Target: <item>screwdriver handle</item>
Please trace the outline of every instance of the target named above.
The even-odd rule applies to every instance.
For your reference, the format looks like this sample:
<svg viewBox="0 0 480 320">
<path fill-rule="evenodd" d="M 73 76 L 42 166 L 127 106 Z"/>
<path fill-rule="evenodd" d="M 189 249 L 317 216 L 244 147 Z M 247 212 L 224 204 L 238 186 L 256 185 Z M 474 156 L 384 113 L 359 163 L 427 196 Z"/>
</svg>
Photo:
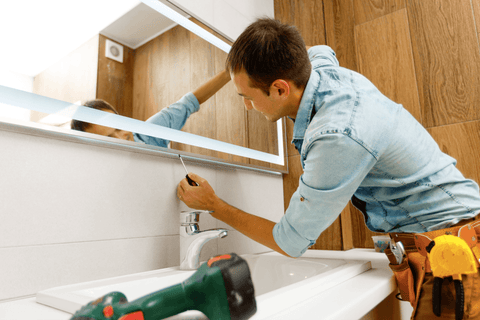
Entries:
<svg viewBox="0 0 480 320">
<path fill-rule="evenodd" d="M 187 173 L 186 178 L 187 180 L 189 185 L 192 186 L 198 186 L 198 183 L 197 183 L 188 176 L 188 175 Z"/>
</svg>

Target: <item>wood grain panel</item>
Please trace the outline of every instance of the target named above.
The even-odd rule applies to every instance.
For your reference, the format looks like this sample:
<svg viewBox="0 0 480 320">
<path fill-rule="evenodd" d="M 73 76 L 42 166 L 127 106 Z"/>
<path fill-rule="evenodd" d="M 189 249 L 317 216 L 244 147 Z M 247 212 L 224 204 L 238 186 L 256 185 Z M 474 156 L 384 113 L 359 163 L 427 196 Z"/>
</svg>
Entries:
<svg viewBox="0 0 480 320">
<path fill-rule="evenodd" d="M 300 1 L 296 0 L 274 0 L 274 12 L 275 18 L 282 22 L 295 26 L 301 34 L 307 46 L 317 45 L 326 43 L 325 38 L 325 30 L 323 20 L 323 1 L 319 0 L 304 0 Z"/>
<path fill-rule="evenodd" d="M 456 159 L 457 159 L 457 163 L 456 167 L 460 170 L 465 177 L 474 180 L 480 184 L 480 121 L 473 121 L 464 123 L 438 127 L 428 129 L 429 132 L 439 145 L 441 150 Z"/>
<path fill-rule="evenodd" d="M 294 155 L 298 155 L 298 152 L 294 145 L 294 144 L 291 143 L 293 138 L 293 136 L 294 122 L 290 119 L 286 117 L 285 120 L 286 125 L 285 127 L 287 139 L 287 148 L 286 148 L 288 157 L 289 156 Z"/>
<path fill-rule="evenodd" d="M 248 145 L 247 130 L 247 123 L 246 110 L 241 99 L 238 95 L 232 81 L 230 81 L 215 95 L 216 107 L 216 139 L 225 142 L 245 147 Z M 228 54 L 215 47 L 216 62 L 215 70 L 216 74 L 225 68 L 225 61 Z M 243 157 L 220 153 L 219 152 L 218 157 L 229 161 L 248 163 L 248 159 Z"/>
<path fill-rule="evenodd" d="M 323 0 L 324 10 L 325 35 L 326 46 L 327 45 L 331 47 L 331 48 L 335 49 L 336 45 L 335 42 L 335 27 L 334 0 Z"/>
<path fill-rule="evenodd" d="M 340 215 L 341 228 L 342 240 L 342 249 L 345 250 L 349 250 L 353 248 L 354 248 L 353 237 L 354 231 L 352 223 L 352 212 L 351 212 L 354 208 L 351 203 L 352 202 L 349 202 Z"/>
<path fill-rule="evenodd" d="M 474 16 L 476 28 L 477 34 L 477 39 L 478 37 L 480 42 L 480 39 L 478 35 L 479 35 L 480 29 L 480 0 L 471 0 L 472 2 L 472 7 L 474 12 Z"/>
<path fill-rule="evenodd" d="M 342 235 L 341 228 L 341 217 L 339 216 L 334 222 L 334 223 L 327 228 L 319 237 L 314 245 L 309 249 L 326 250 L 342 250 L 343 248 L 342 240 L 341 233 Z"/>
<path fill-rule="evenodd" d="M 123 63 L 110 59 L 105 56 L 105 48 L 107 37 L 100 35 L 99 40 L 98 70 L 97 81 L 97 91 L 96 98 L 105 100 L 106 101 L 116 108 L 116 109 L 122 116 L 132 117 L 133 113 L 133 76 L 134 54 L 134 50 L 123 45 L 124 50 Z"/>
<path fill-rule="evenodd" d="M 163 107 L 165 107 L 177 101 L 188 92 L 192 90 L 191 85 L 191 69 L 192 65 L 191 60 L 191 52 L 192 48 L 190 42 L 190 32 L 181 26 L 178 26 L 170 30 L 171 34 L 169 38 L 168 56 L 169 60 L 168 71 L 169 87 L 168 91 L 169 103 Z M 191 147 L 177 142 L 171 142 L 171 148 L 173 149 L 185 151 Z M 185 132 L 185 127 L 181 129 Z"/>
<path fill-rule="evenodd" d="M 407 14 L 405 9 L 393 13 L 355 27 L 355 34 L 357 57 L 359 72 L 365 76 L 374 83 L 381 92 L 394 101 L 401 104 L 420 122 L 422 121 L 420 104 L 417 89 L 415 72 L 407 19 Z"/>
<path fill-rule="evenodd" d="M 215 47 L 206 41 L 194 34 L 190 32 L 190 68 L 191 72 L 190 81 L 190 85 L 191 91 L 193 91 L 211 78 L 216 74 L 215 65 Z M 191 133 L 201 136 L 214 139 L 216 138 L 216 113 L 215 115 L 216 103 L 215 98 L 212 97 L 200 105 L 200 110 L 191 115 L 182 130 Z M 215 151 L 183 144 L 182 150 L 189 152 L 215 157 L 217 156 L 217 152 Z"/>
<path fill-rule="evenodd" d="M 341 66 L 357 72 L 357 66 L 355 49 L 354 30 L 355 23 L 354 20 L 354 15 L 353 0 L 325 0 L 326 3 L 325 8 L 325 21 L 328 22 L 326 33 L 328 36 L 329 44 L 336 53 L 336 56 Z"/>
<path fill-rule="evenodd" d="M 170 76 L 168 65 L 169 65 L 169 40 L 171 33 L 167 32 L 136 49 L 134 68 L 134 100 L 133 117 L 144 121 L 172 103 L 169 96 Z"/>
<path fill-rule="evenodd" d="M 422 110 L 424 126 L 429 127 L 462 122 L 480 118 L 480 108 L 475 106 L 480 97 L 480 56 L 476 29 L 470 0 L 438 0 L 434 1 L 408 0 L 407 4 L 420 99 Z"/>
<path fill-rule="evenodd" d="M 362 213 L 357 209 L 350 202 L 346 209 L 350 211 L 349 212 L 352 226 L 352 233 L 351 235 L 354 248 L 374 248 L 373 241 L 371 237 L 375 235 L 382 235 L 382 233 L 378 233 L 370 231 L 366 226 L 364 217 Z"/>
<path fill-rule="evenodd" d="M 405 0 L 353 0 L 354 5 L 355 19 L 355 24 L 359 25 L 394 12 L 401 9 L 405 8 Z"/>
</svg>

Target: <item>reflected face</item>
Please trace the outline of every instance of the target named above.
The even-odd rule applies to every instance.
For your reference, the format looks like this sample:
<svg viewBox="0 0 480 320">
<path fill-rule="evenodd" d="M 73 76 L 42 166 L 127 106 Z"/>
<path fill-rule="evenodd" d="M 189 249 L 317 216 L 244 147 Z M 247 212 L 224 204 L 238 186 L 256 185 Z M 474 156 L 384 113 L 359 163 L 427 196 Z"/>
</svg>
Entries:
<svg viewBox="0 0 480 320">
<path fill-rule="evenodd" d="M 84 130 L 87 132 L 105 136 L 121 139 L 123 140 L 134 141 L 133 134 L 130 132 L 122 130 L 112 128 L 95 124 L 89 124 L 87 128 Z M 111 113 L 115 113 L 113 111 L 103 109 L 102 111 Z"/>
<path fill-rule="evenodd" d="M 252 108 L 261 113 L 270 121 L 274 122 L 283 116 L 280 113 L 281 107 L 277 101 L 271 93 L 268 97 L 264 91 L 258 88 L 254 88 L 250 86 L 249 75 L 243 70 L 237 73 L 231 73 L 232 81 L 235 87 L 237 92 L 242 98 L 245 106 L 247 110 L 251 110 Z"/>
</svg>

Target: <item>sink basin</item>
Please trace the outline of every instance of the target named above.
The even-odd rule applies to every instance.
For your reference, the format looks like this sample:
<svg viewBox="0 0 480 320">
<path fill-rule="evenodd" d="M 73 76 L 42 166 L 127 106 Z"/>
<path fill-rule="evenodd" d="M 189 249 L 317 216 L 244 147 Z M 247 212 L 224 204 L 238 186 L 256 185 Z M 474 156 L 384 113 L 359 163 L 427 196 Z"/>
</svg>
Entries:
<svg viewBox="0 0 480 320">
<path fill-rule="evenodd" d="M 370 269 L 371 265 L 369 261 L 323 259 L 318 257 L 314 252 L 308 252 L 300 258 L 294 259 L 286 257 L 274 252 L 259 254 L 242 255 L 249 265 L 255 290 L 257 305 L 257 313 L 250 319 L 263 319 L 271 317 L 273 309 L 277 312 L 300 303 L 336 285 Z M 35 301 L 73 314 L 82 306 L 109 292 L 119 291 L 125 294 L 128 300 L 132 301 L 147 294 L 181 282 L 191 276 L 196 271 L 183 271 L 173 267 L 135 274 L 49 289 L 38 293 Z M 188 311 L 172 317 L 168 319 L 207 319 L 204 315 L 197 311 Z"/>
</svg>

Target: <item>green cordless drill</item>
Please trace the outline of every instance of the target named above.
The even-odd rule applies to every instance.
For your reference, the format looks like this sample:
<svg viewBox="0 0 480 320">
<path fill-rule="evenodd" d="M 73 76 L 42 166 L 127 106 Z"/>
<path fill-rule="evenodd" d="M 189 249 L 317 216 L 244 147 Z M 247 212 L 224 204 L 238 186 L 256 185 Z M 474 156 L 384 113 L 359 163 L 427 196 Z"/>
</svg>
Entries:
<svg viewBox="0 0 480 320">
<path fill-rule="evenodd" d="M 71 320 L 154 320 L 166 318 L 188 310 L 197 310 L 202 312 L 211 320 L 239 320 L 248 319 L 256 313 L 256 303 L 254 295 L 254 289 L 248 265 L 245 260 L 234 253 L 212 257 L 197 270 L 192 276 L 181 283 L 152 293 L 128 303 L 126 296 L 120 292 L 111 292 L 100 298 L 87 304 L 74 314 Z"/>
</svg>

